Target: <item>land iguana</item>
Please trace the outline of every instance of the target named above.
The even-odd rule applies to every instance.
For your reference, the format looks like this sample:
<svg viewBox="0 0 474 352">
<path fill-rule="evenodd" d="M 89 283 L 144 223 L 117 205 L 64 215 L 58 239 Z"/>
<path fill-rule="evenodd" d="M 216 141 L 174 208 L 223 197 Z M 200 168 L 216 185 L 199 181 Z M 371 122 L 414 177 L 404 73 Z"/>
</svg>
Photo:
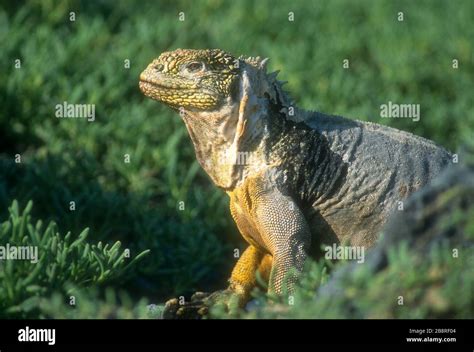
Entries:
<svg viewBox="0 0 474 352">
<path fill-rule="evenodd" d="M 266 73 L 268 59 L 235 57 L 219 49 L 194 50 L 190 49 L 178 49 L 170 52 L 164 52 L 141 73 L 139 86 L 144 95 L 161 102 L 180 113 L 194 145 L 197 160 L 217 186 L 224 190 L 230 198 L 230 210 L 240 232 L 249 245 L 237 262 L 232 272 L 227 289 L 210 294 L 197 293 L 190 302 L 180 306 L 176 298 L 167 302 L 165 310 L 168 316 L 192 317 L 196 314 L 206 314 L 209 305 L 220 302 L 231 307 L 235 305 L 242 306 L 249 300 L 251 291 L 257 284 L 257 274 L 267 281 L 269 292 L 279 294 L 286 288 L 291 291 L 307 257 L 320 255 L 322 245 L 346 245 L 370 248 L 377 240 L 381 229 L 397 203 L 426 184 L 451 162 L 451 154 L 431 141 L 390 127 L 307 111 L 297 108 L 283 89 L 276 73 Z"/>
</svg>

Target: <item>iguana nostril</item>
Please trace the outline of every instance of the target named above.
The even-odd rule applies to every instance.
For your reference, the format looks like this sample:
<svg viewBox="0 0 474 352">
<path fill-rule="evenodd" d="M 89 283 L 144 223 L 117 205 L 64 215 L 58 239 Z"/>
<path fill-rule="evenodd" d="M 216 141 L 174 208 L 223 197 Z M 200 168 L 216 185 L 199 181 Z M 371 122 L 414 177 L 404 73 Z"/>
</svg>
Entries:
<svg viewBox="0 0 474 352">
<path fill-rule="evenodd" d="M 162 71 L 164 67 L 163 64 L 156 64 L 152 66 L 153 69 L 160 72 Z"/>
</svg>

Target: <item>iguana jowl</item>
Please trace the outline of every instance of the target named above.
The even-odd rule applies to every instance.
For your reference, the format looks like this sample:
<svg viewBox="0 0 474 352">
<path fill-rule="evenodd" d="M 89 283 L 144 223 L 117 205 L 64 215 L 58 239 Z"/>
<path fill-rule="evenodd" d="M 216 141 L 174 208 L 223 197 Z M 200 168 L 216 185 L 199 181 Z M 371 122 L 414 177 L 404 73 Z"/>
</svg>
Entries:
<svg viewBox="0 0 474 352">
<path fill-rule="evenodd" d="M 424 185 L 451 161 L 451 155 L 446 150 L 423 138 L 385 126 L 300 110 L 292 104 L 276 78 L 276 73 L 266 74 L 266 59 L 254 58 L 237 58 L 221 50 L 178 50 L 161 54 L 140 74 L 140 88 L 145 95 L 161 102 L 180 112 L 193 143 L 198 161 L 216 185 L 225 190 L 230 198 L 230 210 L 239 230 L 249 245 L 234 268 L 230 280 L 230 286 L 225 292 L 238 295 L 241 304 L 247 300 L 249 292 L 256 284 L 256 271 L 268 279 L 270 292 L 281 293 L 285 277 L 291 286 L 294 276 L 288 275 L 291 267 L 301 271 L 306 256 L 318 254 L 321 244 L 344 244 L 369 247 L 375 243 L 382 227 L 396 204 Z"/>
</svg>

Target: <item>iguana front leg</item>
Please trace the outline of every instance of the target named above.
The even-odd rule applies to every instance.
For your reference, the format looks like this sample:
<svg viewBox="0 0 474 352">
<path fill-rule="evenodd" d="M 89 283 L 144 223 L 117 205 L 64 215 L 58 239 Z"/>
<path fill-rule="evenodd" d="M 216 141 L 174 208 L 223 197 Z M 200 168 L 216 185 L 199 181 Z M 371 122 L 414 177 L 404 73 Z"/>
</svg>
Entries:
<svg viewBox="0 0 474 352">
<path fill-rule="evenodd" d="M 296 271 L 302 271 L 311 240 L 310 230 L 302 212 L 290 196 L 283 194 L 265 175 L 248 179 L 241 187 L 229 193 L 231 199 L 230 206 L 232 215 L 241 233 L 250 245 L 240 258 L 234 268 L 230 280 L 230 285 L 227 289 L 209 294 L 201 293 L 196 293 L 191 301 L 180 306 L 176 298 L 167 302 L 165 310 L 165 318 L 191 318 L 206 315 L 209 307 L 218 304 L 224 304 L 230 312 L 239 307 L 243 307 L 250 297 L 250 293 L 256 284 L 256 271 L 260 272 L 263 279 L 268 280 L 268 292 L 282 294 L 285 282 L 290 293 L 297 278 Z M 290 272 L 294 268 L 296 272 Z"/>
<path fill-rule="evenodd" d="M 251 291 L 257 286 L 257 272 L 263 280 L 268 281 L 270 275 L 272 264 L 272 257 L 251 244 L 244 252 L 234 267 L 231 276 L 229 280 L 230 284 L 229 289 L 239 296 L 239 306 L 243 306 L 250 298 Z"/>
<path fill-rule="evenodd" d="M 269 253 L 273 257 L 269 283 L 269 292 L 281 294 L 286 279 L 290 292 L 296 279 L 295 273 L 291 273 L 292 268 L 301 271 L 309 249 L 311 238 L 310 230 L 301 210 L 290 196 L 283 194 L 273 182 L 267 176 L 264 175 L 247 180 L 244 185 L 231 193 L 231 211 L 239 229 L 245 239 L 263 252 Z"/>
</svg>

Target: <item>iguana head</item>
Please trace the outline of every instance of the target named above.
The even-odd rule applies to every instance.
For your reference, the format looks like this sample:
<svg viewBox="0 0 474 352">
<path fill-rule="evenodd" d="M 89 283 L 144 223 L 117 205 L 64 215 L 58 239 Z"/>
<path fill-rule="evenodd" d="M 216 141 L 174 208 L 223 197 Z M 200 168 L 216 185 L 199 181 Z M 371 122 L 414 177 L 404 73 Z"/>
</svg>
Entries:
<svg viewBox="0 0 474 352">
<path fill-rule="evenodd" d="M 174 51 L 162 53 L 158 58 L 152 61 L 140 76 L 140 88 L 144 94 L 173 108 L 182 108 L 190 110 L 212 110 L 218 108 L 233 92 L 239 74 L 238 59 L 219 49 L 194 50 L 190 49 L 179 49 Z"/>
<path fill-rule="evenodd" d="M 269 122 L 270 111 L 284 111 L 290 103 L 276 78 L 276 73 L 266 74 L 267 59 L 235 57 L 219 49 L 196 50 L 192 49 L 178 49 L 163 53 L 149 64 L 140 76 L 140 89 L 147 96 L 163 103 L 174 109 L 179 110 L 194 145 L 198 161 L 217 185 L 226 189 L 232 189 L 242 178 L 242 173 L 247 171 L 250 166 L 258 169 L 264 162 L 255 162 L 250 165 L 240 165 L 237 161 L 239 153 L 251 150 L 255 151 L 258 145 L 268 133 L 265 127 Z M 272 118 L 279 118 L 275 113 Z"/>
</svg>

